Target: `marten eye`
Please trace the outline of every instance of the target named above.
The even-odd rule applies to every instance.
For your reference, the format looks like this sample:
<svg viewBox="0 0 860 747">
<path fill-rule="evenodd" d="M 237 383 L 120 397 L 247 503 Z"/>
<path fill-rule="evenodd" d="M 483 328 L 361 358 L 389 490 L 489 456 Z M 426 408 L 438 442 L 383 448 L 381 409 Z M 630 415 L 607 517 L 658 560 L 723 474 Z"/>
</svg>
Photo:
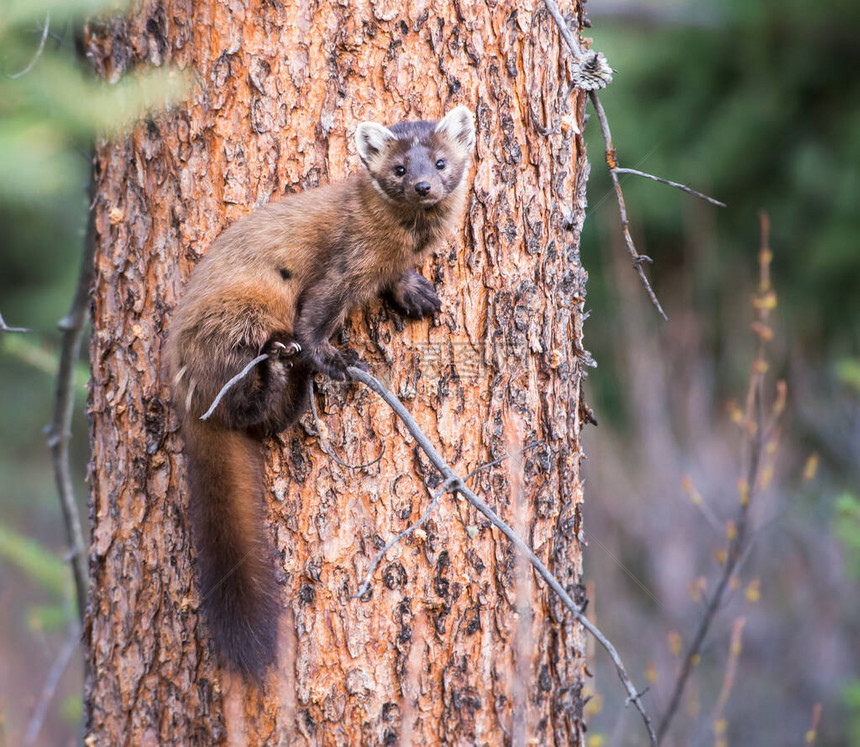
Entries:
<svg viewBox="0 0 860 747">
<path fill-rule="evenodd" d="M 442 170 L 446 167 L 446 163 L 444 159 L 440 159 L 438 160 L 437 160 L 435 165 L 437 169 L 438 170 Z"/>
<path fill-rule="evenodd" d="M 404 176 L 406 172 L 406 168 L 405 167 L 401 165 L 396 165 L 393 170 L 395 175 L 399 177 L 400 177 Z"/>
</svg>

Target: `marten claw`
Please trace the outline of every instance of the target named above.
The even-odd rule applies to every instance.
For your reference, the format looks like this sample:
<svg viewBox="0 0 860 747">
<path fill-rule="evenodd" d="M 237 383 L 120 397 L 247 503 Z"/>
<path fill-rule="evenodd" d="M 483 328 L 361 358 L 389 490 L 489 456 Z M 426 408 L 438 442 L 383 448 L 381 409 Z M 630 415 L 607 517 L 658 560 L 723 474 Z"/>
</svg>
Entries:
<svg viewBox="0 0 860 747">
<path fill-rule="evenodd" d="M 294 340 L 290 340 L 286 342 L 276 339 L 271 339 L 264 347 L 262 352 L 267 354 L 272 358 L 276 359 L 285 358 L 292 358 L 299 354 L 302 350 L 301 344 Z"/>
</svg>

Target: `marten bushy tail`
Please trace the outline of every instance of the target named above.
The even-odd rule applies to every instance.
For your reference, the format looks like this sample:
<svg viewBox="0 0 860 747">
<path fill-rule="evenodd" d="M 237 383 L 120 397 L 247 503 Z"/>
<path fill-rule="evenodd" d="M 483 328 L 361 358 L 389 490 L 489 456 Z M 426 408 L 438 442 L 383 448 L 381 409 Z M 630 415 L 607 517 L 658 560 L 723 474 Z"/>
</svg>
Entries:
<svg viewBox="0 0 860 747">
<path fill-rule="evenodd" d="M 198 572 L 201 609 L 214 639 L 216 650 L 227 666 L 261 680 L 266 667 L 274 663 L 277 653 L 277 630 L 280 611 L 272 552 L 265 536 L 262 453 L 260 443 L 241 430 L 226 429 L 213 423 L 203 423 L 188 417 L 183 425 L 190 496 L 190 512 L 192 535 L 198 555 Z"/>
</svg>

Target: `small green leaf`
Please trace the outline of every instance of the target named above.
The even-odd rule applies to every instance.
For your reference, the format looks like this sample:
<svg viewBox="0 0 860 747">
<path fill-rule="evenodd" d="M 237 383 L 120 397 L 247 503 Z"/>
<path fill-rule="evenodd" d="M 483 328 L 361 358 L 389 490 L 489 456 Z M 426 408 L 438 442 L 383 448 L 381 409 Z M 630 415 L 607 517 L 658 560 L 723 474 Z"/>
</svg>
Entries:
<svg viewBox="0 0 860 747">
<path fill-rule="evenodd" d="M 52 605 L 39 605 L 30 607 L 27 611 L 27 626 L 32 631 L 37 631 L 48 632 L 57 630 L 67 628 L 70 621 L 70 609 L 68 605 L 64 604 L 56 604 Z"/>
<path fill-rule="evenodd" d="M 856 577 L 860 577 L 860 500 L 855 496 L 849 493 L 844 493 L 837 498 L 832 523 L 833 534 L 842 545 L 844 550 L 848 567 L 848 572 Z"/>
<path fill-rule="evenodd" d="M 7 335 L 0 336 L 0 351 L 13 357 L 52 377 L 56 376 L 58 368 L 58 353 L 35 342 L 31 335 Z M 89 377 L 89 368 L 83 363 L 76 363 L 74 373 L 75 392 L 79 394 L 85 394 Z"/>
<path fill-rule="evenodd" d="M 860 360 L 848 358 L 836 362 L 836 375 L 840 382 L 852 389 L 856 392 L 860 393 Z"/>
<path fill-rule="evenodd" d="M 82 702 L 82 696 L 73 694 L 64 698 L 60 705 L 60 713 L 64 721 L 68 724 L 76 726 L 80 725 L 83 711 Z"/>
</svg>

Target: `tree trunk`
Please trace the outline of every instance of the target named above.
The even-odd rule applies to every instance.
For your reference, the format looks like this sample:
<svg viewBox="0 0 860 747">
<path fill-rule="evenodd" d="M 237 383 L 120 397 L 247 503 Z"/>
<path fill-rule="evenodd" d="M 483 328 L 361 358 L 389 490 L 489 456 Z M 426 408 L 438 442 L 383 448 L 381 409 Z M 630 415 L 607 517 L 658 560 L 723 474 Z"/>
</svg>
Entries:
<svg viewBox="0 0 860 747">
<path fill-rule="evenodd" d="M 467 216 L 460 231 L 422 269 L 436 283 L 444 307 L 435 322 L 404 323 L 380 304 L 352 318 L 344 336 L 392 388 L 461 476 L 523 444 L 544 443 L 473 477 L 473 485 L 528 541 L 576 598 L 580 592 L 580 434 L 581 329 L 585 279 L 578 252 L 587 168 L 582 139 L 570 129 L 544 137 L 533 120 L 553 126 L 568 75 L 558 33 L 540 3 L 528 10 L 511 3 L 308 2 L 297 4 L 232 0 L 144 0 L 130 18 L 90 26 L 85 44 L 98 73 L 110 81 L 141 64 L 169 64 L 196 71 L 196 87 L 188 102 L 139 126 L 126 139 L 97 148 L 97 248 L 91 350 L 91 587 L 88 611 L 88 744 L 503 744 L 581 744 L 584 635 L 496 532 L 467 504 L 446 495 L 422 530 L 391 550 L 376 575 L 368 601 L 351 597 L 381 544 L 419 519 L 439 478 L 394 415 L 363 386 L 318 381 L 323 431 L 342 459 L 356 464 L 383 457 L 365 469 L 345 469 L 322 452 L 310 419 L 267 445 L 268 531 L 282 563 L 280 658 L 261 690 L 216 668 L 199 615 L 187 521 L 182 449 L 163 371 L 162 349 L 173 309 L 194 264 L 221 230 L 257 204 L 343 176 L 358 168 L 351 137 L 358 121 L 436 118 L 457 104 L 467 103 L 477 114 L 478 142 Z M 584 98 L 571 104 L 581 122 Z"/>
</svg>

